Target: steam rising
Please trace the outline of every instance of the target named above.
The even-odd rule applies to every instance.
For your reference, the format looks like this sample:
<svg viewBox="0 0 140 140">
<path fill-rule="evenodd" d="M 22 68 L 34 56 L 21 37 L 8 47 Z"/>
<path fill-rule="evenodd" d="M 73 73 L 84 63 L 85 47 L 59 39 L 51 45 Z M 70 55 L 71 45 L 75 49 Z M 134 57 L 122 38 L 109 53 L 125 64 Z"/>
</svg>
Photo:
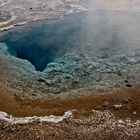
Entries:
<svg viewBox="0 0 140 140">
<path fill-rule="evenodd" d="M 22 30 L 17 31 L 9 33 L 2 42 L 6 42 L 8 46 L 10 51 L 15 54 L 17 53 L 17 57 L 29 60 L 36 68 L 36 69 L 41 71 L 45 69 L 48 63 L 55 60 L 67 52 L 71 51 L 77 54 L 81 53 L 86 54 L 91 58 L 99 54 L 99 57 L 104 57 L 108 58 L 119 54 L 132 55 L 133 51 L 140 49 L 140 13 L 135 10 L 128 8 L 133 2 L 128 2 L 124 1 L 120 2 L 109 0 L 111 1 L 99 0 L 101 1 L 93 0 L 89 5 L 91 6 L 90 10 L 87 12 L 76 14 L 66 17 L 62 20 L 51 24 L 45 24 L 37 26 L 37 28 L 33 26 L 29 26 L 28 30 L 23 33 Z"/>
<path fill-rule="evenodd" d="M 90 5 L 90 12 L 88 12 L 87 16 L 85 16 L 86 21 L 86 26 L 82 27 L 87 29 L 86 30 L 87 35 L 85 40 L 89 40 L 85 42 L 89 45 L 82 45 L 80 46 L 85 46 L 92 50 L 96 48 L 100 50 L 100 49 L 105 51 L 106 49 L 106 53 L 110 53 L 110 51 L 113 53 L 117 53 L 117 50 L 119 55 L 121 53 L 130 54 L 132 50 L 140 49 L 140 14 L 138 5 L 140 5 L 140 3 L 136 0 L 123 0 L 119 1 L 115 0 L 92 0 L 89 5 Z"/>
</svg>

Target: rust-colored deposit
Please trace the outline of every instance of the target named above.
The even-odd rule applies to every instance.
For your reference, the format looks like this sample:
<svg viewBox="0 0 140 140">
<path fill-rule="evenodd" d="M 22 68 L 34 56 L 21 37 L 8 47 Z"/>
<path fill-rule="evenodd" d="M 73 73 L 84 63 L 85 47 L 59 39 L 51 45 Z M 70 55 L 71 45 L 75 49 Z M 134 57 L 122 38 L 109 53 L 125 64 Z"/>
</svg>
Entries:
<svg viewBox="0 0 140 140">
<path fill-rule="evenodd" d="M 0 111 L 2 111 L 6 112 L 15 116 L 33 116 L 52 115 L 50 114 L 57 115 L 61 115 L 66 111 L 74 109 L 77 109 L 79 113 L 76 115 L 81 116 L 86 116 L 90 115 L 90 114 L 93 109 L 102 110 L 110 110 L 114 115 L 116 119 L 124 119 L 129 118 L 133 120 L 137 120 L 140 119 L 140 100 L 139 102 L 140 96 L 140 88 L 138 87 L 134 88 L 130 89 L 130 88 L 120 91 L 114 93 L 98 95 L 88 96 L 73 98 L 60 99 L 44 100 L 39 99 L 33 100 L 26 100 L 15 95 L 10 94 L 11 91 L 7 89 L 3 88 L 0 89 Z M 120 106 L 115 106 L 118 105 Z"/>
</svg>

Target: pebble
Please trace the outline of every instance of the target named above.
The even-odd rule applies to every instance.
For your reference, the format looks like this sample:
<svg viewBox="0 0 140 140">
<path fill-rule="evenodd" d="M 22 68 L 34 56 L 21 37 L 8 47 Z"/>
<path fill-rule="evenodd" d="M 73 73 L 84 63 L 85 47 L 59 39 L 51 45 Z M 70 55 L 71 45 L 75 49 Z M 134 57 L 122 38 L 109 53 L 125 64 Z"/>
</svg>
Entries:
<svg viewBox="0 0 140 140">
<path fill-rule="evenodd" d="M 122 103 L 127 104 L 132 100 L 132 99 L 128 97 L 129 98 L 124 98 L 124 101 L 123 99 Z"/>
<path fill-rule="evenodd" d="M 103 107 L 107 107 L 109 104 L 106 100 L 103 104 Z"/>
<path fill-rule="evenodd" d="M 117 109 L 121 109 L 123 107 L 120 103 L 119 105 L 114 105 L 114 108 Z"/>
</svg>

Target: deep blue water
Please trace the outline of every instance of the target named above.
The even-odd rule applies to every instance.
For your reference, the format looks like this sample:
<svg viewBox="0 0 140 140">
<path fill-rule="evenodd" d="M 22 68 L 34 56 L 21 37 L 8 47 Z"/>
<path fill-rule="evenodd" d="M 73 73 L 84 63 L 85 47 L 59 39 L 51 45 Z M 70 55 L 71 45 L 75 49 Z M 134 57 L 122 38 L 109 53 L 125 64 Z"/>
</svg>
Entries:
<svg viewBox="0 0 140 140">
<path fill-rule="evenodd" d="M 49 62 L 55 61 L 64 54 L 72 49 L 75 50 L 79 48 L 79 46 L 83 46 L 85 50 L 87 50 L 87 46 L 91 46 L 93 48 L 98 48 L 98 52 L 103 53 L 104 56 L 110 56 L 115 53 L 119 53 L 123 51 L 125 47 L 130 45 L 135 46 L 131 43 L 134 39 L 138 39 L 134 36 L 129 38 L 128 37 L 127 33 L 131 33 L 126 29 L 124 30 L 125 25 L 129 27 L 133 26 L 134 24 L 132 21 L 138 20 L 136 22 L 138 26 L 140 22 L 138 19 L 136 14 L 131 13 L 127 13 L 115 12 L 110 13 L 102 11 L 98 11 L 91 14 L 87 13 L 88 12 L 79 13 L 67 16 L 62 19 L 51 21 L 43 21 L 35 22 L 25 25 L 21 27 L 17 27 L 13 29 L 0 34 L 0 42 L 5 42 L 7 45 L 10 53 L 15 56 L 19 58 L 26 59 L 32 63 L 35 67 L 37 71 L 43 71 L 46 67 Z M 133 31 L 137 30 L 137 26 L 136 26 Z M 135 34 L 139 34 L 136 31 Z"/>
<path fill-rule="evenodd" d="M 9 31 L 3 36 L 0 37 L 0 41 L 6 43 L 9 49 L 9 52 L 13 55 L 19 58 L 26 59 L 32 63 L 35 66 L 36 70 L 40 71 L 44 70 L 48 63 L 54 61 L 58 57 L 64 54 L 67 50 L 68 49 L 74 47 L 75 42 L 75 38 L 81 32 L 82 24 L 80 25 L 82 18 L 78 14 L 74 16 L 65 17 L 64 19 L 60 19 L 55 21 L 51 21 L 51 22 L 44 21 L 33 23 L 31 23 L 22 27 L 18 27 Z"/>
</svg>

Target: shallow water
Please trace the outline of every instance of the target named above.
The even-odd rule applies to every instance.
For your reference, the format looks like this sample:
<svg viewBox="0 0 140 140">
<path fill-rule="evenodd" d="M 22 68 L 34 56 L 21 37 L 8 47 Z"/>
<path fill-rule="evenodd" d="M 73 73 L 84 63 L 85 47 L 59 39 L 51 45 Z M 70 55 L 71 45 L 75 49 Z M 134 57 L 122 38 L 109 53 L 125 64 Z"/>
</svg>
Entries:
<svg viewBox="0 0 140 140">
<path fill-rule="evenodd" d="M 8 53 L 13 56 L 20 58 L 27 60 L 34 66 L 37 71 L 41 71 L 43 75 L 43 79 L 39 80 L 40 83 L 45 82 L 49 86 L 54 86 L 62 89 L 66 91 L 69 89 L 74 89 L 92 86 L 99 88 L 126 86 L 132 87 L 134 81 L 138 80 L 140 76 L 139 72 L 140 68 L 139 64 L 140 60 L 139 53 L 140 55 L 140 17 L 140 13 L 136 12 L 112 11 L 97 10 L 90 12 L 84 12 L 70 15 L 58 20 L 50 21 L 49 22 L 45 21 L 34 22 L 21 27 L 17 27 L 13 29 L 0 34 L 0 42 L 6 43 L 8 49 Z M 20 63 L 19 67 L 24 64 Z M 123 81 L 131 82 L 130 84 Z"/>
</svg>

